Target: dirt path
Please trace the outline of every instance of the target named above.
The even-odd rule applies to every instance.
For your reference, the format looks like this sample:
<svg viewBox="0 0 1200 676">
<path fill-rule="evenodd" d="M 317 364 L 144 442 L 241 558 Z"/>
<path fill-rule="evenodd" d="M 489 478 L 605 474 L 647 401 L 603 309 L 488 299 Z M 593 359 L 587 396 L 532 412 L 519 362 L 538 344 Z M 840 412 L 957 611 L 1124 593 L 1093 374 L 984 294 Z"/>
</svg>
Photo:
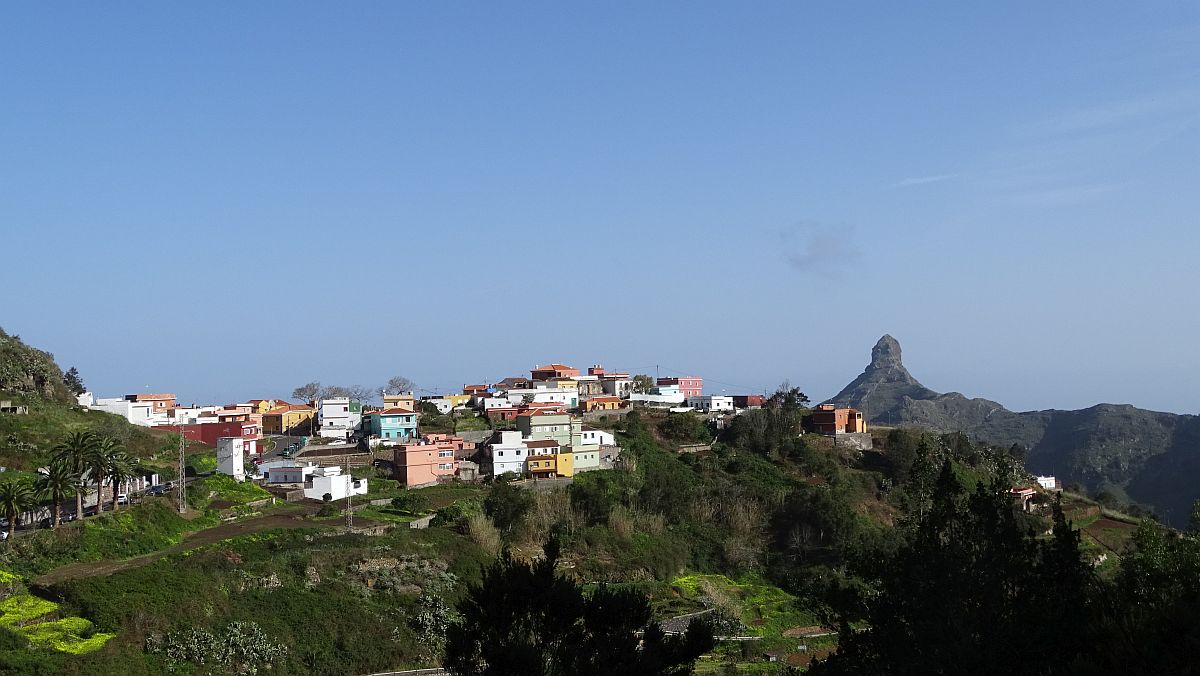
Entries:
<svg viewBox="0 0 1200 676">
<path fill-rule="evenodd" d="M 55 569 L 33 580 L 34 585 L 47 586 L 79 578 L 105 576 L 125 570 L 147 565 L 163 557 L 186 551 L 224 540 L 270 529 L 287 528 L 319 528 L 328 524 L 316 523 L 295 515 L 265 515 L 243 521 L 224 524 L 187 534 L 181 543 L 165 550 L 123 560 L 103 560 L 68 564 Z"/>
</svg>

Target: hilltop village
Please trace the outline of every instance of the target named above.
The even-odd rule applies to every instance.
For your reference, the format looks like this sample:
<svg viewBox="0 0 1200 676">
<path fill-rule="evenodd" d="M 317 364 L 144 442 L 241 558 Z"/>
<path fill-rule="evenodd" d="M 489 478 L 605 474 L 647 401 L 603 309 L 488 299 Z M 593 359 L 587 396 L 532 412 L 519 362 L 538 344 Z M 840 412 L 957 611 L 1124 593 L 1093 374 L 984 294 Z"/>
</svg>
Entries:
<svg viewBox="0 0 1200 676">
<path fill-rule="evenodd" d="M 100 399 L 88 392 L 78 396 L 79 405 L 121 416 L 135 425 L 177 432 L 183 439 L 215 447 L 216 471 L 240 481 L 252 480 L 290 496 L 329 501 L 368 493 L 368 479 L 353 479 L 348 468 L 370 464 L 391 469 L 392 477 L 408 488 L 421 488 L 448 481 L 476 481 L 491 478 L 568 481 L 578 473 L 612 468 L 620 461 L 621 449 L 608 426 L 636 408 L 656 409 L 672 415 L 697 415 L 715 434 L 742 412 L 762 407 L 767 399 L 762 394 L 726 395 L 705 394 L 703 377 L 693 375 L 650 378 L 593 365 L 584 372 L 563 363 L 534 366 L 527 376 L 508 377 L 496 383 L 464 385 L 460 393 L 416 397 L 412 391 L 380 392 L 381 404 L 374 405 L 350 396 L 320 396 L 301 402 L 267 398 L 222 405 L 184 405 L 171 393 L 134 394 Z M 843 436 L 849 443 L 871 443 L 861 411 L 825 403 L 815 408 L 805 421 L 808 430 L 822 434 Z M 121 495 L 154 489 L 156 475 L 117 489 Z"/>
</svg>

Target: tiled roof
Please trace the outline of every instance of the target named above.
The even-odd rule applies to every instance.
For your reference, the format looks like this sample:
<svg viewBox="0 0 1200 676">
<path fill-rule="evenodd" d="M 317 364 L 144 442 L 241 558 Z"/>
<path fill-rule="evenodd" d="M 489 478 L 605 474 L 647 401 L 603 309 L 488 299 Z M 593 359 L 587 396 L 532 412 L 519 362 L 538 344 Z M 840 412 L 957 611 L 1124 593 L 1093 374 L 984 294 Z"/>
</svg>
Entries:
<svg viewBox="0 0 1200 676">
<path fill-rule="evenodd" d="M 547 448 L 560 446 L 560 442 L 552 440 L 535 440 L 533 441 L 527 441 L 523 442 L 527 447 L 534 448 Z"/>
</svg>

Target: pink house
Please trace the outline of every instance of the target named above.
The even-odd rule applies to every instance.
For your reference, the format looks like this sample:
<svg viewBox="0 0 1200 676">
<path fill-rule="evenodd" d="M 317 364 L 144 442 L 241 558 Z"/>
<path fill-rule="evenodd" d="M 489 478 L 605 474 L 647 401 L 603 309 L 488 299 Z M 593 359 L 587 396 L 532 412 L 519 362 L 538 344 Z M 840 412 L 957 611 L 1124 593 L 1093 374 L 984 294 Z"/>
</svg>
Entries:
<svg viewBox="0 0 1200 676">
<path fill-rule="evenodd" d="M 443 477 L 450 478 L 456 475 L 458 468 L 458 462 L 455 455 L 462 445 L 462 440 L 453 438 L 435 441 L 426 437 L 421 443 L 398 445 L 394 451 L 393 462 L 394 476 L 408 488 L 436 483 Z"/>
<path fill-rule="evenodd" d="M 683 377 L 658 377 L 656 384 L 659 386 L 664 386 L 677 385 L 681 393 L 685 398 L 692 397 L 699 397 L 703 395 L 703 378 L 696 376 L 685 376 Z"/>
</svg>

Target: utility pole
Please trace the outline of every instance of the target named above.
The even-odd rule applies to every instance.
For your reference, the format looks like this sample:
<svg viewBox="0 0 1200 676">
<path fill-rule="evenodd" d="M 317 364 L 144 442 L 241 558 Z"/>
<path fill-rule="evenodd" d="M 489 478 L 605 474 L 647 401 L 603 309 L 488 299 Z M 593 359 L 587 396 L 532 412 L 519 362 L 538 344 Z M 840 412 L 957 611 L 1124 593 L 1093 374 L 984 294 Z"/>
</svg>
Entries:
<svg viewBox="0 0 1200 676">
<path fill-rule="evenodd" d="M 346 508 L 347 529 L 352 531 L 353 527 L 352 495 L 352 485 L 353 481 L 351 476 L 347 485 Z M 344 456 L 347 476 L 350 477 L 350 464 L 349 455 Z"/>
<path fill-rule="evenodd" d="M 184 514 L 186 510 L 186 487 L 185 458 L 186 438 L 184 434 L 183 425 L 181 421 L 179 428 L 179 432 L 180 436 L 178 452 L 178 510 L 180 514 Z"/>
</svg>

